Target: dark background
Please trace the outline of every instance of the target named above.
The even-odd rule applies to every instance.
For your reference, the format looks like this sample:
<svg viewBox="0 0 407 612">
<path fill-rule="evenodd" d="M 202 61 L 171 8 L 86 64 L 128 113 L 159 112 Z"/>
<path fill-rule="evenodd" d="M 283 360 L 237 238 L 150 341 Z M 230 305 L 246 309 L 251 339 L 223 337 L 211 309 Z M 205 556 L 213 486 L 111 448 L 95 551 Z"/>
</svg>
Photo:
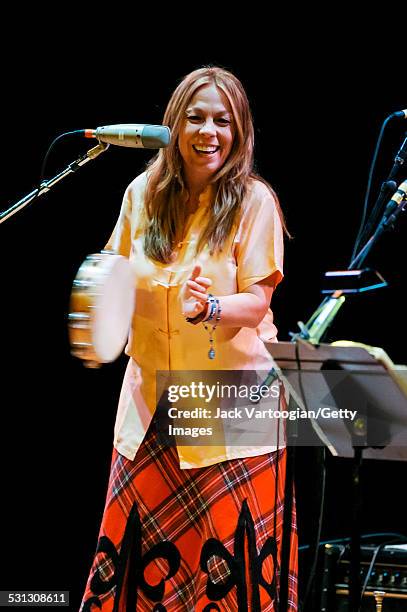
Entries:
<svg viewBox="0 0 407 612">
<path fill-rule="evenodd" d="M 5 106 L 2 129 L 4 153 L 1 209 L 8 207 L 36 186 L 43 157 L 50 142 L 62 132 L 117 123 L 159 123 L 173 88 L 186 73 L 206 63 L 220 64 L 236 73 L 246 87 L 255 119 L 257 169 L 274 186 L 280 198 L 293 239 L 286 244 L 285 280 L 272 300 L 281 341 L 288 339 L 298 320 L 307 320 L 319 303 L 322 272 L 347 266 L 359 224 L 369 167 L 381 123 L 389 114 L 406 106 L 402 98 L 400 49 L 391 38 L 375 37 L 351 43 L 346 30 L 335 39 L 328 31 L 318 33 L 313 51 L 307 36 L 297 39 L 288 28 L 284 41 L 277 43 L 269 32 L 259 33 L 256 44 L 249 45 L 239 29 L 231 32 L 230 40 L 219 48 L 208 35 L 203 15 L 201 27 L 187 37 L 178 33 L 175 37 L 184 45 L 176 49 L 171 42 L 139 41 L 136 31 L 126 28 L 117 46 L 101 34 L 91 37 L 73 27 L 68 32 L 39 30 L 19 57 L 12 44 L 4 49 L 3 88 Z M 2 356 L 1 533 L 2 550 L 1 589 L 71 590 L 72 610 L 77 609 L 94 553 L 107 483 L 116 405 L 126 361 L 124 357 L 98 370 L 87 370 L 70 355 L 66 323 L 72 281 L 85 256 L 102 248 L 114 225 L 125 188 L 152 155 L 148 151 L 111 147 L 109 151 L 1 226 L 2 278 Z M 381 272 L 390 285 L 385 289 L 346 301 L 327 339 L 352 339 L 383 347 L 396 363 L 407 363 L 405 348 L 405 254 L 406 218 L 402 218 L 395 231 L 383 238 L 367 262 Z M 405 530 L 405 505 L 401 495 L 401 483 L 406 481 L 403 463 L 370 461 L 363 466 L 363 533 Z M 322 534 L 324 539 L 350 536 L 350 460 L 330 458 L 328 462 L 326 509 Z M 308 544 L 315 530 L 317 473 L 314 454 L 303 449 L 297 471 L 300 544 Z M 394 120 L 385 132 L 372 193 L 374 199 L 400 146 L 407 124 Z M 56 145 L 45 175 L 51 177 L 89 148 L 90 143 L 73 136 Z"/>
</svg>

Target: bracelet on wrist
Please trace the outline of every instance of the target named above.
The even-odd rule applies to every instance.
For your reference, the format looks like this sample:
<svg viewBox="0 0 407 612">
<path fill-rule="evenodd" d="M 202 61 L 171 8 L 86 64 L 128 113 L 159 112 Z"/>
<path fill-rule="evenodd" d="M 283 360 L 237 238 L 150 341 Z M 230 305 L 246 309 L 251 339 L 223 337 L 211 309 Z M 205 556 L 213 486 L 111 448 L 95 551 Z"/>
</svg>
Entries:
<svg viewBox="0 0 407 612">
<path fill-rule="evenodd" d="M 206 324 L 210 319 L 209 317 L 201 322 L 205 329 L 209 334 L 209 347 L 208 356 L 211 360 L 215 358 L 215 354 L 213 334 L 221 318 L 221 313 L 222 311 L 219 299 L 213 297 L 214 301 L 215 307 L 211 312 L 211 319 L 215 318 L 215 321 L 211 325 L 211 330 Z"/>
</svg>

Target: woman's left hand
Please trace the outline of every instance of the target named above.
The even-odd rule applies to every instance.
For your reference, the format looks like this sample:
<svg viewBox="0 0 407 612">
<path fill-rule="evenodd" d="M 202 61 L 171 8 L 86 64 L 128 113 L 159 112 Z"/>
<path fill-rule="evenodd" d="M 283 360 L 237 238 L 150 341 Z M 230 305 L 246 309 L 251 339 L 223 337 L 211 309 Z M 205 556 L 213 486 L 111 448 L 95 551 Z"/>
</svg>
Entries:
<svg viewBox="0 0 407 612">
<path fill-rule="evenodd" d="M 182 311 L 183 315 L 193 318 L 201 313 L 205 309 L 207 308 L 207 297 L 208 299 L 207 289 L 211 286 L 212 282 L 209 278 L 201 276 L 202 269 L 201 265 L 197 264 L 194 267 L 190 277 L 184 285 L 181 292 L 182 306 Z"/>
</svg>

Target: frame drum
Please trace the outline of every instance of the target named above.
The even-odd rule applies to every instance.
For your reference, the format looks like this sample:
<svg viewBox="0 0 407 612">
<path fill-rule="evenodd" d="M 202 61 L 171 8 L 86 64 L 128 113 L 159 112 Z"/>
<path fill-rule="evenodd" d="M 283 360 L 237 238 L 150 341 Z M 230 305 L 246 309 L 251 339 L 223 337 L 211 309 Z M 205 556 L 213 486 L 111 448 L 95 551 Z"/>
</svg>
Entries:
<svg viewBox="0 0 407 612">
<path fill-rule="evenodd" d="M 89 255 L 81 265 L 73 283 L 68 321 L 69 335 L 72 354 L 84 361 L 84 365 L 91 367 L 98 367 L 103 363 L 113 362 L 122 352 L 127 339 L 135 304 L 134 272 L 128 259 L 111 251 L 102 251 L 101 253 Z"/>
</svg>

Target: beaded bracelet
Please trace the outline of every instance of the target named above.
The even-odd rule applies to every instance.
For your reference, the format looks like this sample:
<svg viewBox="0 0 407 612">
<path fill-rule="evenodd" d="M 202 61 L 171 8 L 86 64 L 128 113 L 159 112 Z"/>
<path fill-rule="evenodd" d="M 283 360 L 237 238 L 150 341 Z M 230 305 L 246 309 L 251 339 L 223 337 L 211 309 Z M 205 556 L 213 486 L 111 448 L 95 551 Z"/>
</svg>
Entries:
<svg viewBox="0 0 407 612">
<path fill-rule="evenodd" d="M 215 354 L 213 334 L 221 318 L 221 312 L 222 312 L 220 303 L 218 299 L 214 297 L 215 308 L 211 318 L 216 317 L 215 322 L 212 326 L 211 331 L 205 323 L 205 322 L 210 320 L 209 318 L 202 322 L 205 329 L 209 334 L 209 347 L 208 355 L 209 359 L 215 359 Z"/>
<path fill-rule="evenodd" d="M 215 359 L 215 354 L 213 334 L 221 318 L 222 309 L 219 300 L 211 294 L 208 294 L 207 304 L 207 308 L 193 318 L 187 316 L 186 321 L 195 325 L 201 322 L 204 326 L 205 330 L 209 333 L 209 347 L 208 355 L 209 359 Z M 215 319 L 214 324 L 211 324 L 211 330 L 206 324 L 204 324 Z"/>
<path fill-rule="evenodd" d="M 207 300 L 208 306 L 205 318 L 204 317 L 203 321 L 209 321 L 213 319 L 217 312 L 217 306 L 219 302 L 212 294 L 208 294 L 208 298 Z"/>
</svg>

